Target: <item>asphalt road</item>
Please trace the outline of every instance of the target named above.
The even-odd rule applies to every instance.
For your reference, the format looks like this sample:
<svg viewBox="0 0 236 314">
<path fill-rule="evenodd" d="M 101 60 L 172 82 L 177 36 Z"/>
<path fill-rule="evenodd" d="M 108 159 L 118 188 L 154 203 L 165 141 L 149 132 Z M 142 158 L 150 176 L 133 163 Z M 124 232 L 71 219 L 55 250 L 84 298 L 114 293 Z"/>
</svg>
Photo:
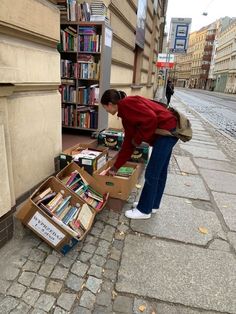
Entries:
<svg viewBox="0 0 236 314">
<path fill-rule="evenodd" d="M 236 95 L 213 92 L 202 90 L 182 88 L 175 88 L 175 94 L 178 98 L 198 112 L 207 120 L 220 130 L 223 131 L 234 138 L 236 138 Z"/>
</svg>

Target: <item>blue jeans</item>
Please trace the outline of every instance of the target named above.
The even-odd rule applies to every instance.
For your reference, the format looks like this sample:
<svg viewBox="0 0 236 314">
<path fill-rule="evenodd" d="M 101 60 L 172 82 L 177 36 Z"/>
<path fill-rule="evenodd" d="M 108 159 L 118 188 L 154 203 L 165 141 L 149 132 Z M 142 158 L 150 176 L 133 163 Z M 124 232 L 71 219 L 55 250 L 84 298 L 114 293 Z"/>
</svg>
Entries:
<svg viewBox="0 0 236 314">
<path fill-rule="evenodd" d="M 168 167 L 173 147 L 177 143 L 178 139 L 174 137 L 168 136 L 162 136 L 156 140 L 153 146 L 153 149 L 146 169 L 145 176 L 145 181 L 138 204 L 137 209 L 141 212 L 147 214 L 151 213 L 153 208 L 158 209 L 163 195 L 167 177 Z"/>
</svg>

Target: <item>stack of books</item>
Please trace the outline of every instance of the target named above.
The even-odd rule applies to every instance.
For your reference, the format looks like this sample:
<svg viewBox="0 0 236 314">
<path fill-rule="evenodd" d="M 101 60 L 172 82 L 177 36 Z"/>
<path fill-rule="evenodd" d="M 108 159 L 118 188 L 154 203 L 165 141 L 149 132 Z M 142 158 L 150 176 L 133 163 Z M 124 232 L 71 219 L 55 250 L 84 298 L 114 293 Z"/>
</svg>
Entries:
<svg viewBox="0 0 236 314">
<path fill-rule="evenodd" d="M 77 51 L 77 31 L 71 26 L 69 26 L 63 30 L 61 30 L 61 50 L 64 51 Z"/>
<path fill-rule="evenodd" d="M 100 68 L 100 62 L 96 63 L 94 62 L 90 62 L 78 61 L 77 64 L 77 68 L 78 78 L 82 79 L 86 79 L 99 80 Z"/>
<path fill-rule="evenodd" d="M 78 43 L 79 51 L 84 52 L 100 52 L 101 50 L 101 35 L 98 34 L 97 31 L 96 27 L 92 26 L 80 26 L 79 29 Z"/>
<path fill-rule="evenodd" d="M 108 195 L 106 194 L 103 195 L 94 190 L 79 173 L 76 169 L 68 176 L 64 178 L 63 178 L 62 182 L 69 188 L 82 198 L 83 200 L 91 206 L 97 211 L 101 210 L 104 204 L 107 199 Z"/>
<path fill-rule="evenodd" d="M 76 78 L 75 74 L 76 74 L 75 72 L 76 64 L 71 61 L 72 60 L 61 59 L 61 77 L 65 79 L 66 78 Z M 73 80 L 72 83 L 74 83 Z"/>
<path fill-rule="evenodd" d="M 107 8 L 103 2 L 103 1 L 96 0 L 91 3 L 90 8 L 91 10 L 90 21 L 106 21 L 104 22 L 108 25 L 109 24 L 109 20 L 107 16 Z"/>
<path fill-rule="evenodd" d="M 76 103 L 76 89 L 74 85 L 63 85 L 62 84 L 61 89 L 62 102 L 65 102 Z"/>
<path fill-rule="evenodd" d="M 76 202 L 76 206 L 71 204 L 71 195 L 65 197 L 62 192 L 57 192 L 53 191 L 51 187 L 49 187 L 35 196 L 32 200 L 39 207 L 65 230 L 69 232 L 73 236 L 80 238 L 88 229 L 92 222 L 94 215 L 93 210 L 86 204 L 81 205 Z"/>
<path fill-rule="evenodd" d="M 62 106 L 61 111 L 62 109 L 62 125 L 68 127 L 77 127 L 76 112 L 76 106 L 73 104 L 67 104 L 63 103 Z"/>
<path fill-rule="evenodd" d="M 90 106 L 97 105 L 99 101 L 99 86 L 96 84 L 85 87 L 87 86 L 79 86 L 78 89 L 77 94 L 78 92 L 78 103 L 82 105 L 86 105 Z"/>
<path fill-rule="evenodd" d="M 58 6 L 60 10 L 61 16 L 61 20 L 62 22 L 69 21 L 90 21 L 90 14 L 91 16 L 90 7 L 88 3 L 88 2 L 79 3 L 82 1 L 76 0 L 66 0 L 66 5 L 64 2 L 64 6 L 61 4 Z M 65 8 L 66 6 L 66 10 Z"/>
</svg>

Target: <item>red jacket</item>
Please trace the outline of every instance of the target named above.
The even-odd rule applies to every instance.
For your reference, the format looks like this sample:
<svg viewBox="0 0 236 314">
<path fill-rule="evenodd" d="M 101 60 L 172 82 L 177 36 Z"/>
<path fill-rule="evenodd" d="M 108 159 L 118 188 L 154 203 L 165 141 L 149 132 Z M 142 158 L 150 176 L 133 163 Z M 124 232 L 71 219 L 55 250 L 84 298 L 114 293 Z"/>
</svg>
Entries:
<svg viewBox="0 0 236 314">
<path fill-rule="evenodd" d="M 157 128 L 168 130 L 176 128 L 176 119 L 171 112 L 161 105 L 143 97 L 139 96 L 129 96 L 122 99 L 118 103 L 118 117 L 121 118 L 125 133 L 124 141 L 115 163 L 114 166 L 118 169 L 128 160 L 129 160 L 133 152 L 135 147 L 132 143 L 132 141 L 139 145 L 143 142 L 146 142 L 152 145 L 158 136 L 154 133 Z"/>
</svg>

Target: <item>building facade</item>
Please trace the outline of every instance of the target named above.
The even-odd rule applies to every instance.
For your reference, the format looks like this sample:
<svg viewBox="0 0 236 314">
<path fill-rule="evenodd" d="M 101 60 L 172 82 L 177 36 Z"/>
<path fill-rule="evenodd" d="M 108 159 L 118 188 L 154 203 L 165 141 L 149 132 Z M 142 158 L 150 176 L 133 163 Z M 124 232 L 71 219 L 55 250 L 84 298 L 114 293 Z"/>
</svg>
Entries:
<svg viewBox="0 0 236 314">
<path fill-rule="evenodd" d="M 0 132 L 0 158 L 1 162 L 0 179 L 0 247 L 13 235 L 13 219 L 12 215 L 16 207 L 24 198 L 25 194 L 29 195 L 32 188 L 54 172 L 54 158 L 61 152 L 61 119 L 60 96 L 58 92 L 58 86 L 60 82 L 60 59 L 56 47 L 60 37 L 59 11 L 51 1 L 45 0 L 24 0 L 20 1 L 2 0 L 0 4 Z"/>
<path fill-rule="evenodd" d="M 229 25 L 219 34 L 218 41 L 218 45 L 216 49 L 215 65 L 214 69 L 214 73 L 216 80 L 215 91 L 230 93 L 236 93 L 236 39 L 235 41 L 236 35 L 236 22 L 234 21 Z"/>
<path fill-rule="evenodd" d="M 204 27 L 198 31 L 191 33 L 189 37 L 189 44 L 186 55 L 177 55 L 175 59 L 175 80 L 177 86 L 212 90 L 229 93 L 236 93 L 235 56 L 235 47 L 236 25 L 235 18 L 224 17 L 205 27 Z"/>
<path fill-rule="evenodd" d="M 157 70 L 156 66 L 157 54 L 162 51 L 163 40 L 164 36 L 165 17 L 167 8 L 167 0 L 161 0 L 156 1 L 148 0 L 130 0 L 126 1 L 112 0 L 107 3 L 110 16 L 110 21 L 113 32 L 112 57 L 110 87 L 125 91 L 129 95 L 139 94 L 149 98 L 153 98 L 157 85 Z M 136 40 L 137 17 L 138 7 L 140 2 L 146 4 L 145 35 L 144 45 L 143 49 L 138 46 Z M 109 126 L 118 128 L 121 127 L 121 121 L 112 115 L 109 119 Z"/>
<path fill-rule="evenodd" d="M 174 74 L 175 80 L 175 85 L 181 87 L 192 87 L 190 78 L 191 76 L 191 71 L 193 54 L 196 40 L 196 36 L 197 32 L 192 32 L 189 36 L 188 48 L 186 54 L 180 54 L 175 56 L 175 76 Z M 193 81 L 192 84 L 194 84 Z"/>
<path fill-rule="evenodd" d="M 54 159 L 60 154 L 62 147 L 61 118 L 61 99 L 58 89 L 60 82 L 60 55 L 56 48 L 60 38 L 60 13 L 56 5 L 58 0 L 24 0 L 20 1 L 8 0 L 0 0 L 0 7 L 0 158 L 1 162 L 0 177 L 0 247 L 13 236 L 13 214 L 19 204 L 27 198 L 38 184 L 54 173 Z M 162 46 L 167 5 L 167 0 L 129 0 L 125 1 L 111 0 L 104 1 L 108 8 L 111 26 L 113 30 L 111 76 L 110 87 L 124 90 L 128 94 L 139 94 L 149 97 L 153 97 L 157 82 L 156 57 Z M 138 46 L 136 39 L 137 19 L 137 14 L 140 3 L 146 8 L 144 23 L 144 38 L 143 47 Z M 108 126 L 120 127 L 122 123 L 116 118 L 112 117 Z"/>
</svg>

